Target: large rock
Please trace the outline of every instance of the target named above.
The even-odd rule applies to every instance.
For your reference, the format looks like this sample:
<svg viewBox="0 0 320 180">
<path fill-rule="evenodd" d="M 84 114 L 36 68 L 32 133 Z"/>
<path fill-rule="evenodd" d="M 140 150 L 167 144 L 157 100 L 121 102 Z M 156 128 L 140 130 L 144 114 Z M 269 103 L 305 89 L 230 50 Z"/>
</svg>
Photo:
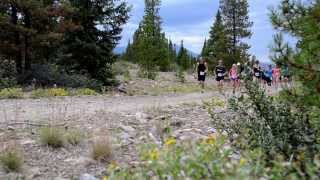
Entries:
<svg viewBox="0 0 320 180">
<path fill-rule="evenodd" d="M 82 174 L 79 179 L 80 180 L 99 180 L 99 179 L 92 175 L 88 174 Z"/>
</svg>

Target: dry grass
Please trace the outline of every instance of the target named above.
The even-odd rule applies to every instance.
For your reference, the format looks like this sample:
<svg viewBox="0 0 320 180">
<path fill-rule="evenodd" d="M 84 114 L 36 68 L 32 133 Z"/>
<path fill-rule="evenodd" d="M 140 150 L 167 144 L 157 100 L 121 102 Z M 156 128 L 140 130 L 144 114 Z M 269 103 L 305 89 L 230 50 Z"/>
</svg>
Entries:
<svg viewBox="0 0 320 180">
<path fill-rule="evenodd" d="M 9 146 L 2 152 L 1 153 L 0 158 L 0 162 L 6 172 L 17 172 L 21 171 L 24 161 L 23 151 L 22 150 L 20 146 L 16 144 L 14 144 Z"/>
<path fill-rule="evenodd" d="M 64 146 L 66 142 L 65 133 L 65 131 L 59 128 L 55 127 L 45 127 L 40 130 L 40 139 L 42 144 L 54 148 L 60 148 Z"/>
<path fill-rule="evenodd" d="M 94 141 L 93 145 L 92 146 L 92 158 L 98 161 L 104 161 L 102 162 L 110 161 L 112 157 L 112 146 L 110 140 L 107 139 L 109 138 L 103 137 L 105 138 L 100 138 Z"/>
<path fill-rule="evenodd" d="M 76 129 L 72 129 L 67 132 L 66 133 L 65 137 L 67 142 L 70 144 L 75 146 L 76 145 L 80 144 L 83 140 L 85 136 L 84 135 L 82 132 Z"/>
</svg>

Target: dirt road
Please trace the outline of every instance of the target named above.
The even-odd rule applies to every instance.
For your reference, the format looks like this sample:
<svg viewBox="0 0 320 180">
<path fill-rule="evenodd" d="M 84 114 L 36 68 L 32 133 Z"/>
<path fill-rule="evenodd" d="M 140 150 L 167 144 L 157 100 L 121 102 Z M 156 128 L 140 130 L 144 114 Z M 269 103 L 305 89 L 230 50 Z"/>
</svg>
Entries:
<svg viewBox="0 0 320 180">
<path fill-rule="evenodd" d="M 34 122 L 52 120 L 67 119 L 71 117 L 88 115 L 92 115 L 97 112 L 101 111 L 110 112 L 132 112 L 149 108 L 171 106 L 187 103 L 198 103 L 213 97 L 223 96 L 216 92 L 207 92 L 205 93 L 175 94 L 158 96 L 110 96 L 82 97 L 74 97 L 33 99 L 9 100 L 0 100 L 0 122 L 29 121 Z"/>
</svg>

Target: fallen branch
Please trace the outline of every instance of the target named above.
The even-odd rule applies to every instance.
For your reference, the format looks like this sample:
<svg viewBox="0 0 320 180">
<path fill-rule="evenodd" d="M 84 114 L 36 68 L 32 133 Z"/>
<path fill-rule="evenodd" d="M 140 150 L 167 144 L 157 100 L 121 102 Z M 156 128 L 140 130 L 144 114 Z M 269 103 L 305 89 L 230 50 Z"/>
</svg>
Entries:
<svg viewBox="0 0 320 180">
<path fill-rule="evenodd" d="M 7 126 L 23 125 L 35 126 L 39 127 L 48 126 L 55 126 L 53 127 L 62 126 L 66 126 L 67 123 L 65 122 L 66 123 L 54 124 L 43 124 L 39 123 L 25 122 L 16 122 L 12 123 L 8 123 Z"/>
</svg>

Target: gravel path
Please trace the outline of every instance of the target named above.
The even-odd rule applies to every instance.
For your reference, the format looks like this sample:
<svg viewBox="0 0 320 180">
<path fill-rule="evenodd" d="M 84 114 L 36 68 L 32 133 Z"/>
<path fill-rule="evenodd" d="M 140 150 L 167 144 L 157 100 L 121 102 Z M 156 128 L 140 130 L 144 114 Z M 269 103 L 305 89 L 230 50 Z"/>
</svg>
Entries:
<svg viewBox="0 0 320 180">
<path fill-rule="evenodd" d="M 39 121 L 58 120 L 67 119 L 71 117 L 75 118 L 77 116 L 91 115 L 101 111 L 114 113 L 125 112 L 134 112 L 145 109 L 145 108 L 173 106 L 188 103 L 197 103 L 215 96 L 222 96 L 216 92 L 207 92 L 203 93 L 177 94 L 158 96 L 116 96 L 110 97 L 106 96 L 88 97 L 73 97 L 34 99 L 8 100 L 0 100 L 0 123 L 6 122 L 25 121 L 37 122 Z"/>
</svg>

